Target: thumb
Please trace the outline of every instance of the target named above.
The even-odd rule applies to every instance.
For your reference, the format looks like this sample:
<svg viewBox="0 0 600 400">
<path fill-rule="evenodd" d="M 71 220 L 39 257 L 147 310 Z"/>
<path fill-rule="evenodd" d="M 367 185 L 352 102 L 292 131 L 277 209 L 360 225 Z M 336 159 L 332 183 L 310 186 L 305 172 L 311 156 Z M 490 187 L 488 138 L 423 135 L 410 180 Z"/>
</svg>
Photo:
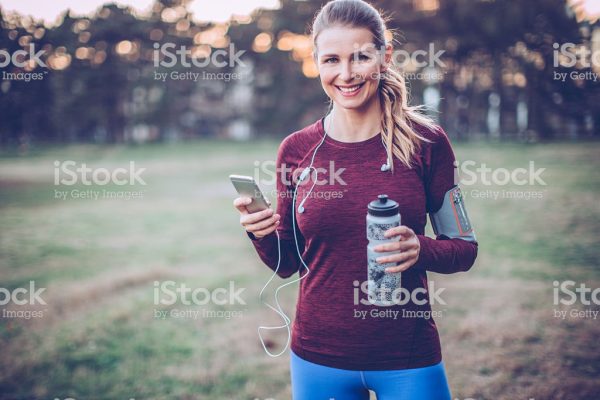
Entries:
<svg viewBox="0 0 600 400">
<path fill-rule="evenodd" d="M 246 206 L 250 204 L 252 202 L 252 198 L 244 196 L 243 197 L 239 197 L 234 200 L 234 206 L 243 214 L 247 214 L 248 212 L 246 208 Z"/>
</svg>

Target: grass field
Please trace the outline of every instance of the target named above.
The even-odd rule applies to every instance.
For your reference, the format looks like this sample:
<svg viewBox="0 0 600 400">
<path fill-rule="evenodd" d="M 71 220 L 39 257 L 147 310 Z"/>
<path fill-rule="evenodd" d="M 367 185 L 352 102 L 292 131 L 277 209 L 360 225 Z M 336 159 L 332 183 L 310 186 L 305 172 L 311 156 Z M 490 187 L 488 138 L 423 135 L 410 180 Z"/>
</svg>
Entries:
<svg viewBox="0 0 600 400">
<path fill-rule="evenodd" d="M 249 144 L 212 141 L 130 147 L 76 146 L 44 149 L 25 156 L 4 155 L 0 156 L 0 287 L 10 291 L 36 283 L 46 304 L 0 306 L 4 311 L 39 312 L 41 316 L 30 318 L 0 317 L 0 394 L 1 398 L 150 399 L 290 399 L 289 354 L 273 360 L 264 354 L 255 330 L 259 324 L 280 323 L 270 310 L 258 303 L 257 294 L 271 272 L 260 262 L 238 222 L 239 216 L 231 203 L 236 194 L 226 178 L 232 173 L 253 175 L 254 162 L 274 159 L 277 142 L 260 141 Z M 600 143 L 562 143 L 529 145 L 477 143 L 455 145 L 458 160 L 469 159 L 496 168 L 527 168 L 530 160 L 543 169 L 546 186 L 485 186 L 482 182 L 463 188 L 481 247 L 477 263 L 469 273 L 446 276 L 430 274 L 436 285 L 446 287 L 443 318 L 437 319 L 448 375 L 455 399 L 600 399 L 600 318 L 554 318 L 554 309 L 598 310 L 599 306 L 554 306 L 552 282 L 570 280 L 599 288 L 600 226 Z M 54 186 L 54 160 L 84 162 L 90 167 L 115 168 L 129 165 L 130 160 L 143 169 L 144 186 L 91 186 L 92 190 L 142 190 L 142 199 L 56 199 L 55 190 L 89 190 L 90 186 Z M 201 308 L 212 311 L 240 311 L 241 317 L 155 318 L 155 310 L 187 309 L 186 305 L 154 305 L 154 281 L 169 281 L 210 289 L 228 286 L 230 281 L 243 288 L 246 305 L 220 306 L 211 303 Z M 541 192 L 541 199 L 484 199 L 474 196 L 485 190 Z M 291 314 L 295 302 L 296 288 L 287 288 L 282 306 Z M 284 332 L 269 335 L 274 352 L 286 341 Z"/>
</svg>

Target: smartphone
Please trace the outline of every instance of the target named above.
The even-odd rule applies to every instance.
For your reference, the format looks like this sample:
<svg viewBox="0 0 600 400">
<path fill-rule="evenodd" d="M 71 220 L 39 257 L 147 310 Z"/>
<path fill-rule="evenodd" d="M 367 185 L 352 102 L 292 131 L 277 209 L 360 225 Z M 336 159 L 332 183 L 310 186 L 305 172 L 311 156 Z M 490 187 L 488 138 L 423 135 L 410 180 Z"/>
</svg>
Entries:
<svg viewBox="0 0 600 400">
<path fill-rule="evenodd" d="M 233 175 L 228 176 L 240 196 L 243 196 L 252 198 L 252 202 L 246 206 L 247 210 L 251 213 L 257 212 L 269 208 L 271 204 L 261 191 L 257 184 L 251 176 Z"/>
</svg>

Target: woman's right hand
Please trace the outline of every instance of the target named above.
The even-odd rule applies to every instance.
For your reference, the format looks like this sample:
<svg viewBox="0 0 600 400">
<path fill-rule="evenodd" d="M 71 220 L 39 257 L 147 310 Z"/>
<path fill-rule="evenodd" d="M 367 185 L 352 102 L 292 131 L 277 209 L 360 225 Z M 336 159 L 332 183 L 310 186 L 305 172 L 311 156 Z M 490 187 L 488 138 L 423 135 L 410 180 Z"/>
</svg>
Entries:
<svg viewBox="0 0 600 400">
<path fill-rule="evenodd" d="M 234 199 L 233 204 L 236 209 L 240 212 L 240 224 L 244 227 L 246 231 L 252 233 L 257 238 L 261 238 L 275 231 L 280 222 L 280 215 L 275 213 L 271 208 L 264 210 L 250 213 L 246 208 L 253 200 L 249 197 L 242 196 Z"/>
</svg>

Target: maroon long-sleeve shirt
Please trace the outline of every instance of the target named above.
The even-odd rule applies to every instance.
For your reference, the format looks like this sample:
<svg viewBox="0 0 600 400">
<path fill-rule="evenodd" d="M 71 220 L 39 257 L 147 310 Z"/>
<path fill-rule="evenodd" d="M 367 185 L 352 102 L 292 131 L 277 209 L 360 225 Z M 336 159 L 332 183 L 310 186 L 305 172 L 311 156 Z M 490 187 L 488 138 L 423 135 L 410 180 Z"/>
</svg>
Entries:
<svg viewBox="0 0 600 400">
<path fill-rule="evenodd" d="M 281 223 L 277 229 L 280 237 L 282 258 L 278 273 L 284 279 L 300 271 L 302 277 L 306 272 L 298 257 L 293 235 L 292 212 L 296 213 L 296 228 L 301 254 L 311 271 L 300 282 L 291 346 L 293 351 L 306 360 L 331 367 L 356 370 L 378 370 L 415 368 L 433 365 L 441 361 L 440 341 L 433 318 L 416 317 L 406 311 L 432 311 L 428 300 L 421 306 L 411 301 L 403 305 L 381 306 L 360 303 L 368 297 L 356 285 L 367 280 L 367 254 L 366 221 L 367 205 L 382 193 L 399 203 L 402 224 L 414 230 L 420 242 L 420 255 L 417 263 L 402 274 L 401 286 L 411 292 L 418 288 L 428 289 L 426 270 L 446 274 L 468 270 L 473 264 L 477 254 L 477 243 L 441 236 L 435 239 L 424 236 L 427 212 L 436 212 L 442 205 L 444 194 L 454 186 L 454 154 L 446 134 L 440 127 L 433 131 L 418 126 L 418 131 L 434 143 L 425 143 L 416 158 L 417 166 L 410 169 L 394 158 L 394 172 L 380 170 L 387 157 L 379 134 L 362 142 L 341 142 L 328 136 L 318 150 L 313 165 L 318 171 L 318 181 L 304 204 L 305 213 L 298 213 L 298 207 L 312 186 L 314 175 L 298 186 L 295 211 L 292 206 L 293 195 L 299 173 L 309 166 L 314 151 L 325 134 L 322 119 L 286 137 L 280 145 L 277 157 L 277 211 L 281 216 Z M 248 233 L 261 260 L 274 271 L 277 264 L 277 236 L 273 233 L 259 239 Z M 372 316 L 373 309 L 387 313 Z"/>
</svg>

